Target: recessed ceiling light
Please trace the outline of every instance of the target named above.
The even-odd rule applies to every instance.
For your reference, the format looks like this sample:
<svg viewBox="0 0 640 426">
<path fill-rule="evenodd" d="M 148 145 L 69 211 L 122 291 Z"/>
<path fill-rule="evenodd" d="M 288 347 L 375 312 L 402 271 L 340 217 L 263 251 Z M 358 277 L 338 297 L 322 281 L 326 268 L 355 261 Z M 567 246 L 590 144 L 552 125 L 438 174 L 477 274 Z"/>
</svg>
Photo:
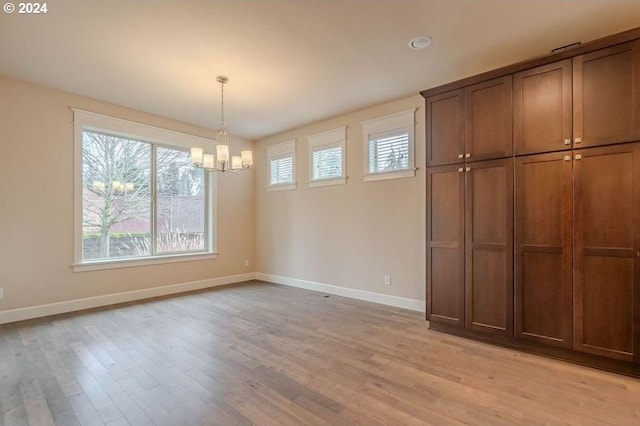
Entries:
<svg viewBox="0 0 640 426">
<path fill-rule="evenodd" d="M 429 46 L 432 42 L 432 38 L 429 36 L 417 36 L 412 39 L 409 43 L 409 47 L 412 49 L 417 50 L 423 49 Z"/>
</svg>

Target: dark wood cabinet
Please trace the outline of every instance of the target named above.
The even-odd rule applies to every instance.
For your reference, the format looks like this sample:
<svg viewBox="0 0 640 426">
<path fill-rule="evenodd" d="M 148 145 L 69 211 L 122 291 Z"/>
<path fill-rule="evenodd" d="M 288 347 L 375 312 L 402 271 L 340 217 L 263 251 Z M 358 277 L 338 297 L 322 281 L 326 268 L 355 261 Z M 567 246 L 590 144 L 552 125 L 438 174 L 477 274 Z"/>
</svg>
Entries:
<svg viewBox="0 0 640 426">
<path fill-rule="evenodd" d="M 466 326 L 471 329 L 506 336 L 513 335 L 513 158 L 471 163 L 465 166 L 466 182 L 465 258 L 466 304 Z"/>
<path fill-rule="evenodd" d="M 457 90 L 428 98 L 426 102 L 427 132 L 426 136 L 427 156 L 427 166 L 453 164 L 463 161 L 465 149 L 464 130 L 464 90 Z"/>
<path fill-rule="evenodd" d="M 570 151 L 566 152 L 532 155 L 517 158 L 515 168 L 515 334 L 517 338 L 567 348 L 572 348 L 572 325 L 573 303 L 572 299 L 573 257 L 573 159 Z"/>
<path fill-rule="evenodd" d="M 620 34 L 423 91 L 426 104 L 427 210 L 427 316 L 433 329 L 547 355 L 640 377 L 640 27 Z"/>
<path fill-rule="evenodd" d="M 567 149 L 640 141 L 640 43 L 631 42 L 592 52 L 517 73 L 513 76 L 514 94 L 514 143 L 516 155 L 549 152 Z"/>
<path fill-rule="evenodd" d="M 572 150 L 558 153 L 519 157 L 516 162 L 516 299 L 516 337 L 611 358 L 630 361 L 638 358 L 640 320 L 634 318 L 634 312 L 640 312 L 638 266 L 640 250 L 640 144 L 622 144 L 614 146 Z"/>
<path fill-rule="evenodd" d="M 513 155 L 512 114 L 512 82 L 511 75 L 461 89 L 426 98 L 426 111 L 427 131 L 426 135 L 427 157 L 427 166 L 434 166 L 474 161 L 509 157 Z"/>
<path fill-rule="evenodd" d="M 465 177 L 463 165 L 454 165 L 427 169 L 427 202 L 429 207 L 427 211 L 427 295 L 428 305 L 427 314 L 430 321 L 464 327 L 464 245 L 465 189 Z"/>
<path fill-rule="evenodd" d="M 636 141 L 640 140 L 640 42 L 637 41 L 619 45 L 578 56 L 573 59 L 573 133 L 575 148 Z"/>
<path fill-rule="evenodd" d="M 427 226 L 427 257 L 428 318 L 432 321 L 499 335 L 512 335 L 513 287 L 513 158 L 429 168 L 427 173 L 428 191 Z"/>
<path fill-rule="evenodd" d="M 513 104 L 514 126 L 514 142 L 516 155 L 556 151 L 571 148 L 572 140 L 572 69 L 571 60 L 565 60 L 518 73 L 514 75 L 514 100 Z"/>
<path fill-rule="evenodd" d="M 465 158 L 470 161 L 508 157 L 513 154 L 512 113 L 512 78 L 510 75 L 481 83 L 465 88 Z"/>
<path fill-rule="evenodd" d="M 640 335 L 640 290 L 638 272 L 640 249 L 640 144 L 625 144 L 617 146 L 596 148 L 574 151 L 575 185 L 575 225 L 574 320 L 575 325 L 574 348 L 581 351 L 626 360 L 638 359 L 638 347 Z"/>
</svg>

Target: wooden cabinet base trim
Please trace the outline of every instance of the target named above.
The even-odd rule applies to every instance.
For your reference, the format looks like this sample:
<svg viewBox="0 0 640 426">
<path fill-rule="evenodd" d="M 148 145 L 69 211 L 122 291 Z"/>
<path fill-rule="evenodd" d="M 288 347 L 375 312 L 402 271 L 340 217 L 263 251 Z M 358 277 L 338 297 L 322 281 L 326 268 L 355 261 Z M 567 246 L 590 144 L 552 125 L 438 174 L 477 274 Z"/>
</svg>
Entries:
<svg viewBox="0 0 640 426">
<path fill-rule="evenodd" d="M 638 378 L 640 378 L 640 363 L 614 360 L 598 356 L 566 349 L 510 338 L 489 334 L 475 332 L 471 330 L 434 322 L 429 322 L 429 329 L 435 331 L 471 339 L 533 354 L 547 357 L 580 365 Z"/>
</svg>

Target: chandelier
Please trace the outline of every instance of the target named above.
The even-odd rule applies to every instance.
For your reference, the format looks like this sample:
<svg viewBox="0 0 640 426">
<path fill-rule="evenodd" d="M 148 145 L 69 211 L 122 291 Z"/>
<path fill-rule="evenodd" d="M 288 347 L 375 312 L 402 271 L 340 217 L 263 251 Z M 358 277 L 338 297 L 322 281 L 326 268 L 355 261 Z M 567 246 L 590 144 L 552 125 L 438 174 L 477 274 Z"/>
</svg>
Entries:
<svg viewBox="0 0 640 426">
<path fill-rule="evenodd" d="M 221 86 L 221 116 L 220 127 L 217 133 L 217 137 L 216 154 L 209 153 L 205 153 L 203 148 L 199 147 L 191 147 L 191 161 L 195 167 L 202 168 L 206 171 L 219 172 L 225 172 L 229 171 L 238 172 L 252 167 L 253 163 L 252 150 L 242 150 L 239 155 L 230 156 L 228 141 L 228 131 L 226 127 L 224 116 L 224 85 L 230 80 L 225 76 L 217 76 L 217 81 Z"/>
</svg>

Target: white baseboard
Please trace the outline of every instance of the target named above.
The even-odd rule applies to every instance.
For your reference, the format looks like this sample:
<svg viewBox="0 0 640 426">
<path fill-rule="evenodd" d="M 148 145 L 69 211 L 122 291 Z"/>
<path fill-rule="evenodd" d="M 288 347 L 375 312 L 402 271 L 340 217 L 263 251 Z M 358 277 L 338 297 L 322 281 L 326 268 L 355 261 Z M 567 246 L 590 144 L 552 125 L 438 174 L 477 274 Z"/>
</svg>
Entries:
<svg viewBox="0 0 640 426">
<path fill-rule="evenodd" d="M 293 278 L 263 273 L 255 273 L 255 279 L 273 283 L 327 293 L 359 300 L 392 306 L 420 312 L 425 312 L 425 301 L 413 299 L 387 295 L 363 290 L 337 286 L 315 282 Z"/>
<path fill-rule="evenodd" d="M 235 275 L 182 283 L 86 298 L 2 311 L 0 311 L 0 324 L 13 322 L 87 309 L 140 300 L 173 294 L 248 281 L 255 279 L 300 288 L 376 303 L 392 306 L 415 311 L 424 312 L 425 308 L 424 301 L 382 294 L 368 291 L 337 286 L 275 275 L 260 273 L 247 273 Z"/>
<path fill-rule="evenodd" d="M 10 310 L 0 311 L 0 324 L 8 323 L 18 321 L 86 309 L 162 296 L 194 290 L 202 289 L 247 281 L 255 279 L 255 273 L 247 273 L 235 275 L 163 286 L 86 298 Z"/>
</svg>

